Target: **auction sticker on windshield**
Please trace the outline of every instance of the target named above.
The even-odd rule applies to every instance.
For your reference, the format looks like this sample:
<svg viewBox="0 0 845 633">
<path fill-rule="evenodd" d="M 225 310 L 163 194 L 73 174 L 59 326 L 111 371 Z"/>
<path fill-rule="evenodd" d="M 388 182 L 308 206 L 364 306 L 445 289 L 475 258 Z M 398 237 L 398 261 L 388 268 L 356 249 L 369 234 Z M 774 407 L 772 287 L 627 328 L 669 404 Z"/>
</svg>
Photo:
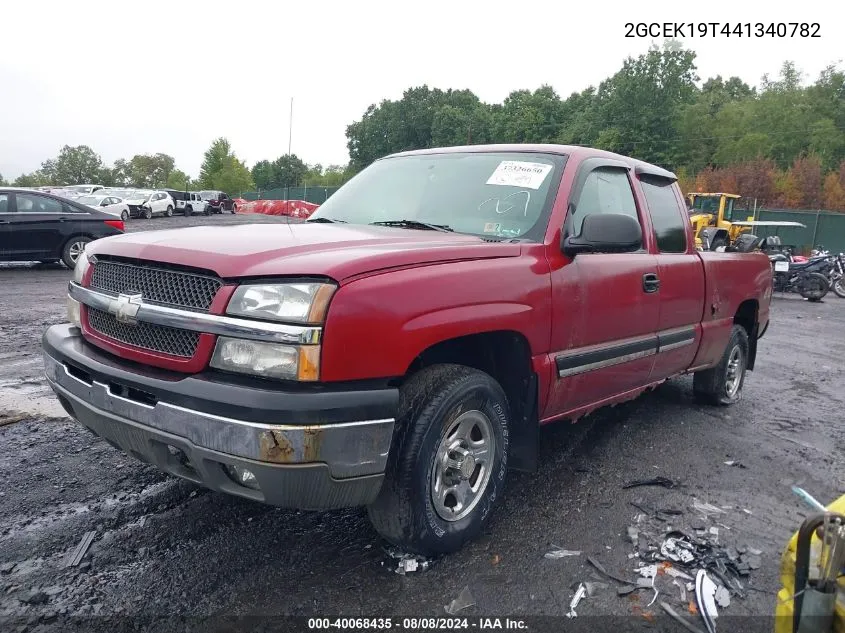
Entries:
<svg viewBox="0 0 845 633">
<path fill-rule="evenodd" d="M 502 161 L 485 184 L 496 185 L 526 187 L 532 189 L 538 189 L 552 169 L 552 165 L 540 163 L 517 161 Z"/>
</svg>

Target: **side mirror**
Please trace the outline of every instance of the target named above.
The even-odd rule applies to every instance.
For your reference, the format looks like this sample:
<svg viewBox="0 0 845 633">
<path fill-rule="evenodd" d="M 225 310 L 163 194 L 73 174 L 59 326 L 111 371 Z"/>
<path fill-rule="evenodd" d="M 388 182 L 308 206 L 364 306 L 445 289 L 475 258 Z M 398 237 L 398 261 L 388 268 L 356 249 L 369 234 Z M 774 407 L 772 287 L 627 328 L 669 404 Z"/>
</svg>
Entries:
<svg viewBox="0 0 845 633">
<path fill-rule="evenodd" d="M 571 257 L 583 252 L 632 252 L 640 249 L 642 245 L 642 232 L 639 222 L 633 217 L 623 214 L 610 214 L 601 213 L 588 215 L 583 219 L 580 236 L 568 236 L 564 238 L 562 245 L 562 252 Z"/>
</svg>

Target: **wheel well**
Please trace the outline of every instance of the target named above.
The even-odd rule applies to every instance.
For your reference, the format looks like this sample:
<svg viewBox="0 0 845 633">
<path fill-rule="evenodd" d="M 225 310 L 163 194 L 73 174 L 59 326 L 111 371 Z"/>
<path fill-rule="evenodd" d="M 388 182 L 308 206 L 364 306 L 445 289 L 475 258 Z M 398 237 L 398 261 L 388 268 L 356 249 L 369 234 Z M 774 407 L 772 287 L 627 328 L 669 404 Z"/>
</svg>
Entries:
<svg viewBox="0 0 845 633">
<path fill-rule="evenodd" d="M 751 299 L 742 302 L 738 308 L 734 318 L 734 323 L 743 327 L 747 331 L 749 342 L 749 356 L 747 370 L 753 370 L 756 357 L 758 332 L 759 325 L 758 318 L 758 301 Z"/>
<path fill-rule="evenodd" d="M 530 345 L 522 334 L 512 331 L 494 331 L 475 334 L 442 341 L 428 348 L 415 358 L 404 375 L 406 379 L 424 367 L 444 363 L 453 363 L 475 368 L 492 376 L 501 386 L 507 397 L 513 426 L 510 430 L 510 468 L 531 471 L 536 470 L 539 425 L 537 414 L 537 375 L 532 371 Z"/>
</svg>

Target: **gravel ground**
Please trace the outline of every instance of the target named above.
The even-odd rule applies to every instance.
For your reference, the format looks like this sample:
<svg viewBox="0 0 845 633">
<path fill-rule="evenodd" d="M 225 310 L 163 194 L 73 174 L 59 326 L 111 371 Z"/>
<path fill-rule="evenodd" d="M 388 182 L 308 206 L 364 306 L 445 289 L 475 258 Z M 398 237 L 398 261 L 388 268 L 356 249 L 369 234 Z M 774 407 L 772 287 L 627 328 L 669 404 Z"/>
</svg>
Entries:
<svg viewBox="0 0 845 633">
<path fill-rule="evenodd" d="M 746 599 L 735 599 L 725 614 L 739 616 L 773 615 L 781 550 L 807 512 L 789 490 L 797 483 L 825 502 L 842 494 L 845 445 L 843 374 L 845 302 L 832 295 L 818 305 L 788 296 L 774 298 L 771 327 L 761 343 L 757 368 L 747 379 L 744 399 L 734 407 L 719 410 L 692 404 L 692 378 L 679 378 L 629 404 L 595 414 L 575 425 L 557 425 L 543 429 L 541 467 L 536 474 L 512 473 L 504 500 L 482 538 L 424 571 L 401 576 L 360 509 L 320 513 L 282 510 L 209 492 L 128 458 L 57 412 L 40 379 L 39 339 L 44 327 L 64 320 L 63 297 L 70 272 L 57 267 L 0 266 L 0 480 L 0 631 L 68 627 L 63 615 L 82 617 L 86 629 L 105 621 L 91 616 L 119 615 L 134 626 L 142 617 L 239 615 L 372 616 L 394 614 L 443 617 L 445 606 L 467 586 L 475 603 L 460 615 L 561 616 L 567 612 L 574 582 L 591 579 L 586 557 L 591 554 L 615 574 L 634 577 L 626 531 L 639 511 L 630 504 L 683 510 L 671 523 L 686 530 L 699 519 L 690 507 L 694 498 L 727 508 L 717 519 L 722 543 L 762 549 L 762 566 L 750 574 Z M 587 616 L 620 616 L 634 628 L 653 627 L 650 591 L 638 592 L 633 599 L 618 597 L 612 586 L 580 603 L 578 623 L 599 622 Z M 128 230 L 187 224 L 281 220 L 240 215 L 135 221 Z M 80 567 L 63 568 L 64 558 L 91 529 L 97 533 Z M 620 488 L 628 480 L 660 475 L 678 482 L 676 488 Z M 542 556 L 555 544 L 583 554 L 553 561 Z M 685 610 L 674 588 L 660 597 Z M 156 630 L 186 630 L 169 619 Z M 734 459 L 745 467 L 724 465 Z M 666 622 L 666 630 L 683 630 Z"/>
</svg>

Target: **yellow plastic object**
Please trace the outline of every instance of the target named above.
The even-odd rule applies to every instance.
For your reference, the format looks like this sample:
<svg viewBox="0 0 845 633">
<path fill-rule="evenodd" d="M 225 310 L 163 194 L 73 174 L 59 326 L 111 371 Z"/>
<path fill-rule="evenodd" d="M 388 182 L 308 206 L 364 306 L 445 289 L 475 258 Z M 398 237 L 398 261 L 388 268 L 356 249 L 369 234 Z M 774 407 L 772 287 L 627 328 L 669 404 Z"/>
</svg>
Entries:
<svg viewBox="0 0 845 633">
<path fill-rule="evenodd" d="M 792 633 L 793 628 L 793 601 L 797 543 L 798 535 L 797 530 L 790 540 L 782 556 L 780 572 L 781 586 L 777 598 L 774 633 Z M 845 577 L 839 577 L 838 582 L 838 588 L 833 629 L 833 633 L 845 633 Z M 817 568 L 815 563 L 818 559 L 821 543 L 820 539 L 814 534 L 811 540 L 810 567 L 810 575 L 812 579 Z M 827 506 L 828 511 L 845 514 L 845 495 Z"/>
</svg>

